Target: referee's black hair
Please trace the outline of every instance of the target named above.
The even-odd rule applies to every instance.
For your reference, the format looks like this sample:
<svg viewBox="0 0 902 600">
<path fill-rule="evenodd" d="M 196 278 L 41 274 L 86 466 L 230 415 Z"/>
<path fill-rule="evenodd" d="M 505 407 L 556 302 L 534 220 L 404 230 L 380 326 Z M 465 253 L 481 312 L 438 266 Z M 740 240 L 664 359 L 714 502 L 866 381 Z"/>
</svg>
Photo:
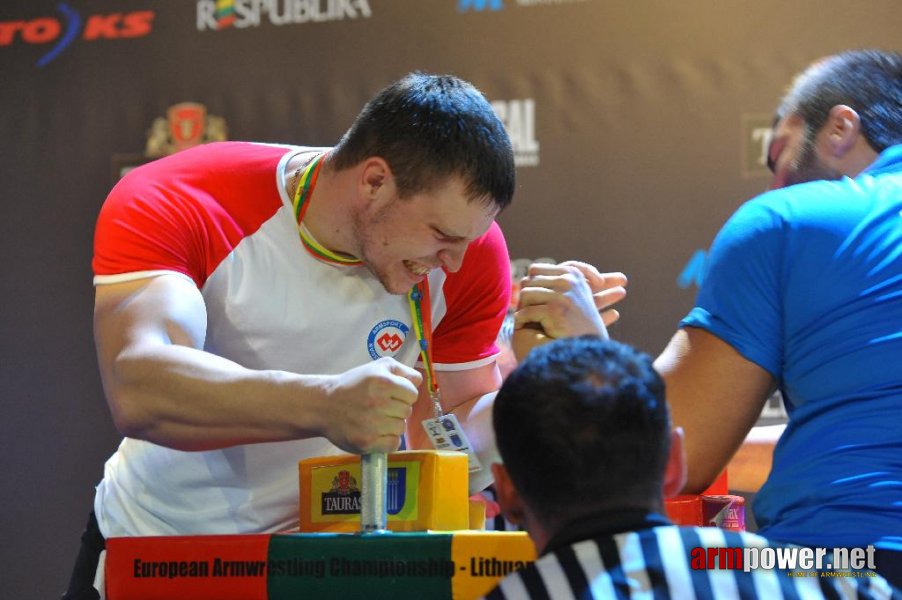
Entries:
<svg viewBox="0 0 902 600">
<path fill-rule="evenodd" d="M 527 359 L 510 374 L 498 393 L 494 404 L 493 419 L 499 452 L 514 485 L 524 500 L 544 523 L 560 523 L 602 508 L 645 508 L 660 510 L 662 503 L 662 484 L 670 447 L 670 417 L 666 403 L 664 382 L 653 368 L 649 357 L 627 345 L 595 336 L 584 336 L 558 340 L 532 350 Z"/>
</svg>

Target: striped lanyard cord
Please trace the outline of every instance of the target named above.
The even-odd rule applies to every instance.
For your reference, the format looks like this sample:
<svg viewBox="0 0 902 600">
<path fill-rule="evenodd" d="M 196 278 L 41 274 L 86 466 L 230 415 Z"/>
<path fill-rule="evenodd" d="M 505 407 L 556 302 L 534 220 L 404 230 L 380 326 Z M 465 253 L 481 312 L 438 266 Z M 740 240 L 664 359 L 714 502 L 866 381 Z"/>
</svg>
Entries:
<svg viewBox="0 0 902 600">
<path fill-rule="evenodd" d="M 314 256 L 326 262 L 348 266 L 355 266 L 363 263 L 355 257 L 339 254 L 328 249 L 315 240 L 302 223 L 309 205 L 308 201 L 316 184 L 323 161 L 327 153 L 323 153 L 316 156 L 304 169 L 300 175 L 293 199 L 293 206 L 299 233 L 304 247 Z"/>
<path fill-rule="evenodd" d="M 423 364 L 426 379 L 426 383 L 433 405 L 435 418 L 439 420 L 443 415 L 440 393 L 435 374 L 432 351 L 431 305 L 430 301 L 428 279 L 424 279 L 409 291 L 408 298 L 414 330 L 419 346 L 421 360 Z"/>
</svg>

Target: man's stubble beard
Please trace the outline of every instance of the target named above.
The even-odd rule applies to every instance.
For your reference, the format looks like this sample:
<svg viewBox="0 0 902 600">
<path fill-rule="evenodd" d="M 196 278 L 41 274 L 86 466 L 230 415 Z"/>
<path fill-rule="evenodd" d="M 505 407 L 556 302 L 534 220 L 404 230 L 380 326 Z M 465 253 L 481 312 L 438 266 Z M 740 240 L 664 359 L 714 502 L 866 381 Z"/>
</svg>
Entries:
<svg viewBox="0 0 902 600">
<path fill-rule="evenodd" d="M 387 285 L 389 278 L 383 269 L 377 268 L 371 258 L 369 249 L 375 243 L 373 237 L 369 233 L 369 227 L 373 224 L 381 222 L 386 218 L 387 207 L 385 207 L 378 212 L 366 223 L 360 211 L 352 215 L 351 224 L 352 232 L 357 244 L 357 250 L 355 254 L 362 263 L 365 268 L 373 275 L 382 286 L 387 293 L 395 295 L 406 293 L 393 291 Z"/>
<path fill-rule="evenodd" d="M 800 150 L 800 153 L 786 179 L 786 186 L 821 180 L 837 180 L 843 177 L 842 173 L 826 165 L 819 157 L 816 148 L 816 131 L 806 126 Z"/>
</svg>

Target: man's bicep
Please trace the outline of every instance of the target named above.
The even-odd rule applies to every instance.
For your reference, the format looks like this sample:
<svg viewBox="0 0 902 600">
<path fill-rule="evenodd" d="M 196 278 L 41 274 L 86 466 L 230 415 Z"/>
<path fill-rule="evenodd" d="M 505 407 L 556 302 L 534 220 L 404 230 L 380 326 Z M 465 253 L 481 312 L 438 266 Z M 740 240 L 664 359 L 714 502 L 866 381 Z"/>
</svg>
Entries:
<svg viewBox="0 0 902 600">
<path fill-rule="evenodd" d="M 698 492 L 706 488 L 723 469 L 759 416 L 764 403 L 773 391 L 776 382 L 770 373 L 757 364 L 745 358 L 731 346 L 706 330 L 694 327 L 687 327 L 678 331 L 655 363 L 655 367 L 664 378 L 667 388 L 667 399 L 670 406 L 674 425 L 684 428 L 686 435 L 686 449 L 689 477 L 685 492 Z"/>
<path fill-rule="evenodd" d="M 203 348 L 206 330 L 206 311 L 202 297 L 193 282 L 179 275 L 171 274 L 118 283 L 98 285 L 95 292 L 94 325 L 95 342 L 102 373 L 106 379 L 114 361 L 125 352 L 138 352 L 147 347 L 173 344 L 197 348 Z"/>
</svg>

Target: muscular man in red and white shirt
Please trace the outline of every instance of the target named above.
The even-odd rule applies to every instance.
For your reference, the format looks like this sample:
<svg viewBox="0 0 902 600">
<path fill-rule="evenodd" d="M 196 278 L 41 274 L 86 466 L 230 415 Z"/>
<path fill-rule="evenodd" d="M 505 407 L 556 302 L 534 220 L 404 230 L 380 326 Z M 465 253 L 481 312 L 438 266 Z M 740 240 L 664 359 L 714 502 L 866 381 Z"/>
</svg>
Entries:
<svg viewBox="0 0 902 600">
<path fill-rule="evenodd" d="M 105 394 L 116 425 L 126 438 L 107 464 L 94 504 L 99 532 L 92 515 L 67 598 L 97 596 L 91 587 L 104 537 L 164 534 L 270 532 L 294 526 L 297 518 L 297 461 L 305 456 L 393 451 L 405 434 L 409 448 L 428 445 L 420 421 L 431 416 L 431 402 L 418 365 L 418 347 L 407 292 L 428 279 L 430 302 L 421 320 L 430 325 L 432 357 L 445 411 L 454 411 L 477 448 L 482 442 L 472 427 L 474 412 L 486 416 L 499 381 L 494 342 L 510 300 L 509 258 L 494 217 L 512 200 L 514 173 L 511 145 L 502 124 L 478 89 L 454 77 L 412 74 L 384 89 L 366 106 L 334 149 L 301 148 L 245 143 L 221 143 L 190 149 L 133 170 L 114 189 L 99 215 L 95 248 L 95 339 Z"/>
<path fill-rule="evenodd" d="M 428 211 L 424 219 L 383 217 L 364 234 L 371 237 L 385 227 L 384 239 L 411 249 L 375 266 L 329 262 L 303 246 L 292 206 L 292 173 L 324 151 L 237 142 L 204 145 L 134 170 L 115 187 L 98 219 L 94 265 L 97 290 L 97 335 L 105 385 L 117 424 L 127 436 L 108 463 L 95 500 L 95 512 L 105 536 L 235 532 L 286 529 L 296 522 L 297 462 L 300 458 L 337 453 L 395 449 L 417 393 L 419 348 L 406 295 L 402 293 L 427 276 L 412 270 L 408 263 L 429 267 L 433 353 L 447 410 L 496 389 L 494 339 L 508 303 L 509 262 L 500 229 L 493 222 L 494 208 L 448 196 L 397 201 Z M 322 172 L 303 224 L 322 241 L 313 216 L 320 203 L 341 203 L 317 194 L 344 177 Z M 435 231 L 460 233 L 461 241 L 445 242 Z M 385 283 L 372 270 L 388 268 Z M 421 430 L 414 418 L 409 437 Z M 422 250 L 406 240 L 422 238 Z M 388 169 L 377 159 L 369 169 Z"/>
</svg>

